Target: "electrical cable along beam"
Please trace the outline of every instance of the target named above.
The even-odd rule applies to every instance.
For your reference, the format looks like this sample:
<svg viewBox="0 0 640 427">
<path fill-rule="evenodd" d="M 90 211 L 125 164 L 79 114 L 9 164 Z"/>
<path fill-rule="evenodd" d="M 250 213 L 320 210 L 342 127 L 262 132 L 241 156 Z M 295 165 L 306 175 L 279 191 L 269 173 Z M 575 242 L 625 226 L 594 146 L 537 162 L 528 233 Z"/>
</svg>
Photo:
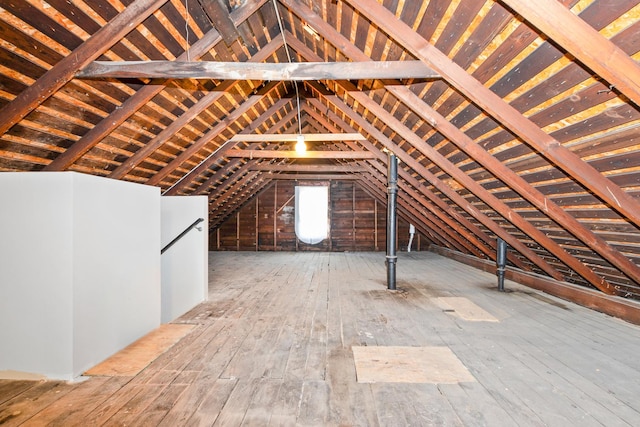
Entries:
<svg viewBox="0 0 640 427">
<path fill-rule="evenodd" d="M 274 81 L 338 80 L 397 79 L 440 79 L 440 75 L 420 61 L 410 60 L 406 61 L 344 62 L 263 63 L 198 61 L 94 61 L 76 74 L 77 78 L 93 79 L 104 78 L 179 79 L 255 80 Z"/>
</svg>

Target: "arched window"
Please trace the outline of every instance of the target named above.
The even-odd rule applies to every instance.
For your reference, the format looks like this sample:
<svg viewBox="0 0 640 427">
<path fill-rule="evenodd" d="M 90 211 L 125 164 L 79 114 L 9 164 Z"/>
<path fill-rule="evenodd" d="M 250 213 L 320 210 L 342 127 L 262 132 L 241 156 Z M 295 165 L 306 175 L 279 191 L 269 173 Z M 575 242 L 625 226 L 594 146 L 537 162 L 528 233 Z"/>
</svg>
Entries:
<svg viewBox="0 0 640 427">
<path fill-rule="evenodd" d="M 328 237 L 328 186 L 295 186 L 295 231 L 299 240 L 308 244 L 315 244 L 319 243 Z"/>
</svg>

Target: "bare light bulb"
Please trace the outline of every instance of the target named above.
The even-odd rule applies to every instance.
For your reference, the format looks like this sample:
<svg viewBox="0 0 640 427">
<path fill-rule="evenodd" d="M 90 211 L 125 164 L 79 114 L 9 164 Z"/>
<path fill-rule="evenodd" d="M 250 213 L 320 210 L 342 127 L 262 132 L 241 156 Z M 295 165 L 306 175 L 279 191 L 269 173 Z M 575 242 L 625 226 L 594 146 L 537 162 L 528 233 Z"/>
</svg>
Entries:
<svg viewBox="0 0 640 427">
<path fill-rule="evenodd" d="M 297 137 L 297 141 L 295 145 L 295 149 L 297 153 L 302 153 L 306 152 L 307 146 L 306 148 L 305 140 L 303 135 L 298 135 Z"/>
</svg>

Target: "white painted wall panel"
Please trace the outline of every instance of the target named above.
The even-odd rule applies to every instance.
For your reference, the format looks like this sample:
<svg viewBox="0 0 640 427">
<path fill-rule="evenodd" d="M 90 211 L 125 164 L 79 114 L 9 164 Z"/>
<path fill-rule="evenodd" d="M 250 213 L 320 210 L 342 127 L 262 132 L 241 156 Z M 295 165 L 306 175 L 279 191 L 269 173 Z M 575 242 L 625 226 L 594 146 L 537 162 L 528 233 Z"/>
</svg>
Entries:
<svg viewBox="0 0 640 427">
<path fill-rule="evenodd" d="M 0 371 L 21 371 L 62 379 L 72 379 L 91 367 L 158 326 L 160 322 L 160 194 L 157 188 L 122 182 L 69 172 L 0 173 L 0 234 Z"/>
<path fill-rule="evenodd" d="M 166 323 L 175 319 L 206 299 L 208 294 L 208 198 L 204 196 L 166 196 L 161 198 L 162 212 L 162 226 L 161 239 L 163 248 L 198 218 L 205 219 L 198 226 L 201 230 L 193 229 L 162 255 L 162 322 Z"/>
<path fill-rule="evenodd" d="M 72 368 L 72 284 L 73 278 L 72 263 L 73 253 L 72 242 L 73 196 L 71 175 L 51 173 L 0 173 L 0 306 L 0 371 L 7 370 L 36 373 L 57 378 L 70 379 Z"/>
<path fill-rule="evenodd" d="M 74 357 L 74 373 L 83 372 L 160 325 L 160 193 L 158 188 L 74 173 L 74 338 L 76 342 Z"/>
</svg>

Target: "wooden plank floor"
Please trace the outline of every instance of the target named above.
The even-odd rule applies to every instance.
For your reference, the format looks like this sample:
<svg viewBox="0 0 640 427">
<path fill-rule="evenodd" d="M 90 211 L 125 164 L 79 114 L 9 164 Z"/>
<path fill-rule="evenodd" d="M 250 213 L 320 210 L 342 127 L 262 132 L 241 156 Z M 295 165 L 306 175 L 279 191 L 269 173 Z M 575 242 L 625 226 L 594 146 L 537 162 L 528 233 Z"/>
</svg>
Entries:
<svg viewBox="0 0 640 427">
<path fill-rule="evenodd" d="M 495 277 L 432 253 L 401 253 L 398 264 L 398 292 L 386 291 L 383 253 L 225 253 L 210 254 L 210 301 L 200 305 L 176 322 L 197 324 L 193 331 L 135 377 L 93 377 L 81 383 L 14 381 L 0 381 L 0 425 L 116 426 L 274 425 L 385 426 L 416 425 L 473 426 L 640 426 L 640 328 L 507 281 L 507 294 L 495 291 Z M 413 383 L 357 383 L 352 347 L 353 346 L 442 346 L 450 348 L 477 381 L 447 384 Z M 470 321 L 443 306 L 438 299 L 464 297 L 499 321 Z"/>
</svg>

